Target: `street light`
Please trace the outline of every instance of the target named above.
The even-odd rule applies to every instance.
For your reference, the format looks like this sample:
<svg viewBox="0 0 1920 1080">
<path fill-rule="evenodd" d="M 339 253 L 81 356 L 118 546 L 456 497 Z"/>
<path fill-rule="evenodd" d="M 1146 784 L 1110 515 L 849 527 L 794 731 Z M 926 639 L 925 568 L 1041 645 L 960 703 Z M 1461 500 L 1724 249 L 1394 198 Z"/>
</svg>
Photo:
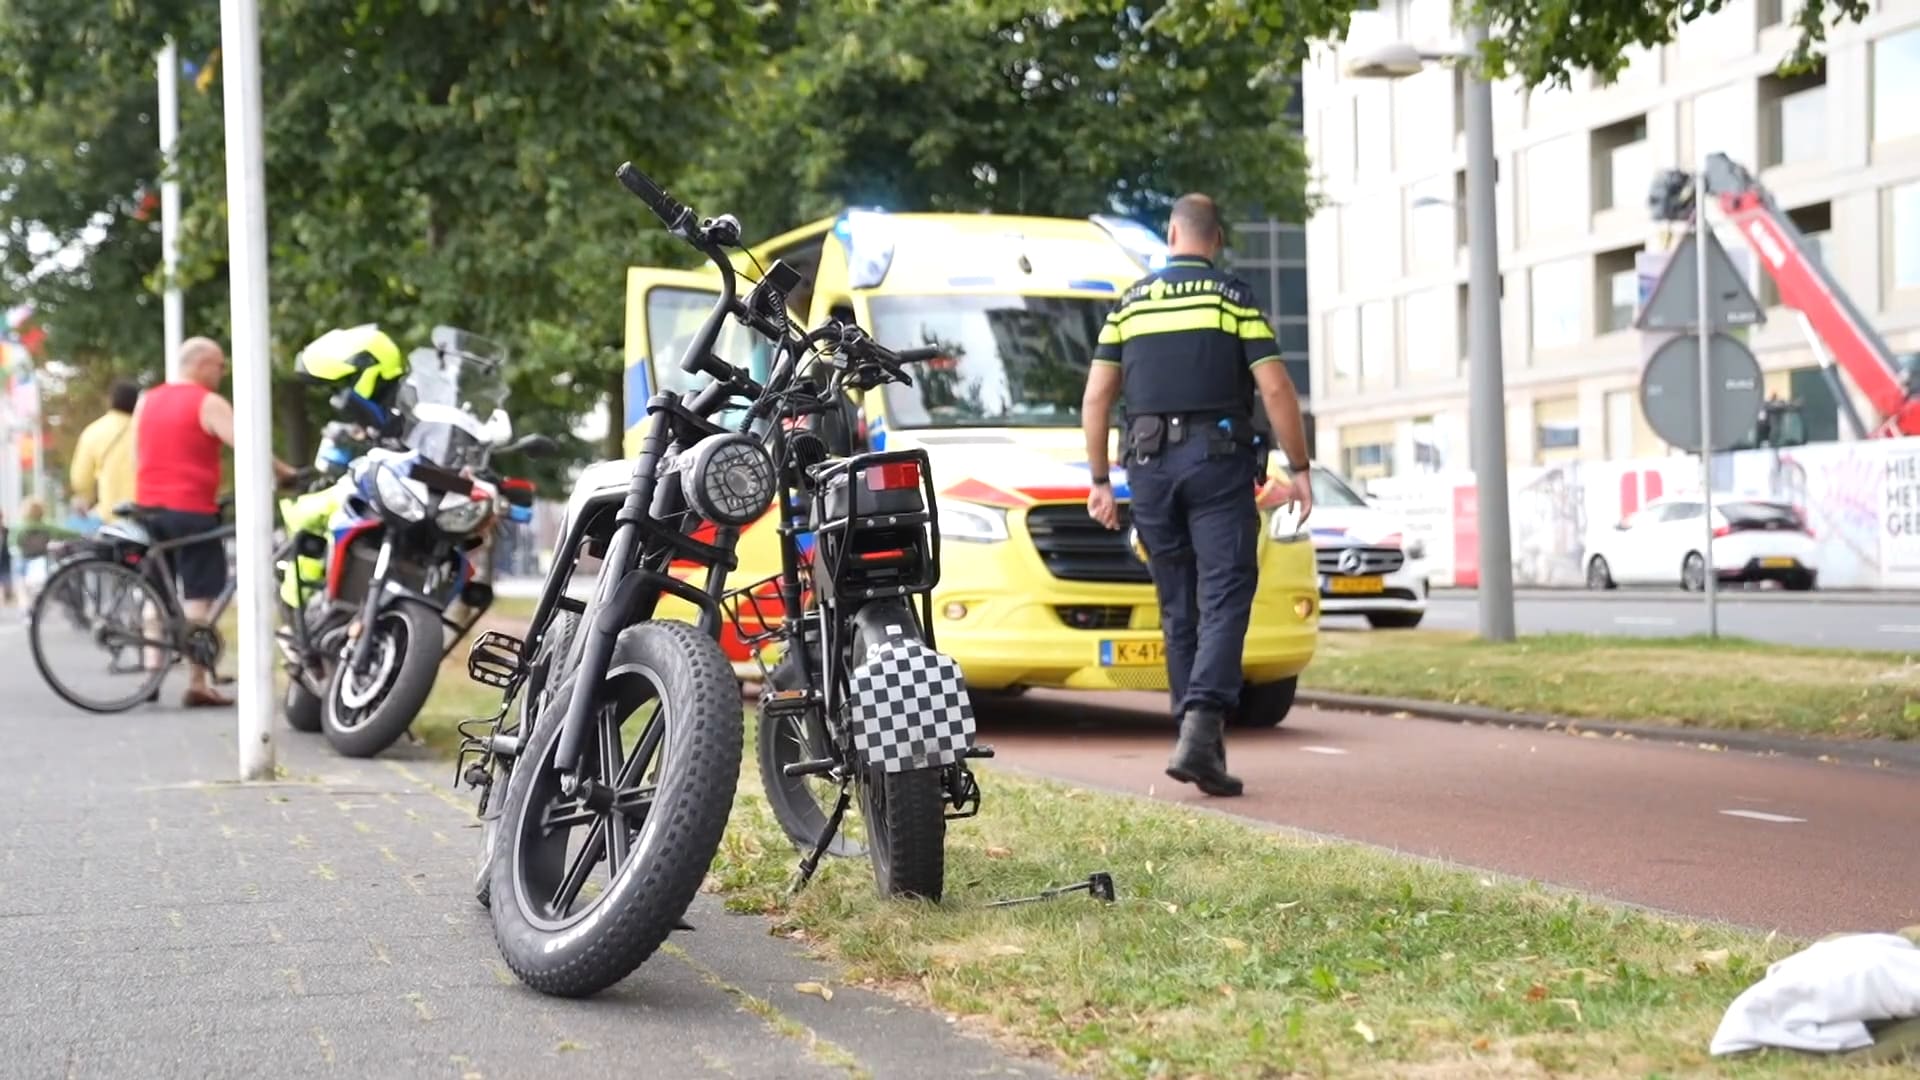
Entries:
<svg viewBox="0 0 1920 1080">
<path fill-rule="evenodd" d="M 1477 491 L 1478 612 L 1481 638 L 1493 641 L 1511 641 L 1515 636 L 1506 461 L 1504 381 L 1501 342 L 1501 308 L 1495 197 L 1496 169 L 1492 124 L 1491 86 L 1471 64 L 1485 39 L 1485 26 L 1477 21 L 1466 26 L 1464 43 L 1460 47 L 1424 48 L 1402 42 L 1386 44 L 1353 58 L 1344 66 L 1347 77 L 1397 79 L 1417 74 L 1432 63 L 1468 63 L 1464 89 L 1464 113 L 1467 147 L 1467 236 L 1469 247 L 1470 438 Z"/>
</svg>

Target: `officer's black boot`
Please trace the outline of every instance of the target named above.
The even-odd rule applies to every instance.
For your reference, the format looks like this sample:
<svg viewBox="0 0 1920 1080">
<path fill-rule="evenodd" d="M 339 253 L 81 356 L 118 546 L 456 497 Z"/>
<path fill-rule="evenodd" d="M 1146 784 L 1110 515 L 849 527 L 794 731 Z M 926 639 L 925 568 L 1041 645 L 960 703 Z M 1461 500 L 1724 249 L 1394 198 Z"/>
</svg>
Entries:
<svg viewBox="0 0 1920 1080">
<path fill-rule="evenodd" d="M 1242 795 L 1243 783 L 1226 772 L 1223 731 L 1225 718 L 1217 709 L 1189 707 L 1184 714 L 1177 746 L 1166 770 L 1168 775 L 1182 782 L 1195 784 L 1204 794 L 1227 797 Z"/>
</svg>

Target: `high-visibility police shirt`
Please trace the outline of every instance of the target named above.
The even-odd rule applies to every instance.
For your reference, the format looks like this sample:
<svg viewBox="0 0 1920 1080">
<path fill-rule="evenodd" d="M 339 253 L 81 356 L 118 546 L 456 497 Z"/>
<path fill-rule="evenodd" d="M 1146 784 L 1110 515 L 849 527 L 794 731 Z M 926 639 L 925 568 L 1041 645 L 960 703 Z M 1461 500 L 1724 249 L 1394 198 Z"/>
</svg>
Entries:
<svg viewBox="0 0 1920 1080">
<path fill-rule="evenodd" d="M 1198 257 L 1176 256 L 1162 269 L 1130 286 L 1103 326 L 1093 363 L 1119 365 L 1122 373 L 1122 396 L 1129 415 L 1217 412 L 1248 417 L 1255 409 L 1251 369 L 1280 360 L 1280 348 L 1248 285 Z"/>
</svg>

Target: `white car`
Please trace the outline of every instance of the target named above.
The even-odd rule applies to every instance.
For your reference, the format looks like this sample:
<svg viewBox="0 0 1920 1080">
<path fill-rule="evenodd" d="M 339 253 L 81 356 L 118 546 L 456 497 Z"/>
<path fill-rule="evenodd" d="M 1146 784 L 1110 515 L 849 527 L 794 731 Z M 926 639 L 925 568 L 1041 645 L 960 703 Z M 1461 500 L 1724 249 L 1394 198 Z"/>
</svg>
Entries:
<svg viewBox="0 0 1920 1080">
<path fill-rule="evenodd" d="M 1615 526 L 1594 530 L 1586 545 L 1586 582 L 1589 589 L 1610 589 L 1620 585 L 1679 585 L 1688 591 L 1705 589 L 1705 509 L 1699 497 L 1668 497 L 1651 502 Z M 1790 590 L 1814 589 L 1818 574 L 1815 540 L 1794 507 L 1772 502 L 1731 499 L 1713 505 L 1713 563 L 1719 581 L 1737 582 L 1777 581 Z"/>
<path fill-rule="evenodd" d="M 1320 579 L 1322 613 L 1326 615 L 1362 615 L 1375 628 L 1412 628 L 1418 626 L 1425 613 L 1430 588 L 1423 543 L 1407 537 L 1400 521 L 1373 506 L 1337 476 L 1316 465 L 1310 474 L 1314 503 L 1308 522 Z"/>
</svg>

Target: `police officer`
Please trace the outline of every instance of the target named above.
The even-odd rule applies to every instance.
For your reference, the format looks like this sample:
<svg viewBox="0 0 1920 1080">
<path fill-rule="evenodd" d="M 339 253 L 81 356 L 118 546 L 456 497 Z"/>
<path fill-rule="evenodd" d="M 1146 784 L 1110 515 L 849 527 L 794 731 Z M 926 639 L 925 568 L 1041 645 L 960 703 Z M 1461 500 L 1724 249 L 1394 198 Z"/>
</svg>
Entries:
<svg viewBox="0 0 1920 1080">
<path fill-rule="evenodd" d="M 1206 195 L 1188 194 L 1176 202 L 1170 219 L 1168 264 L 1129 288 L 1108 318 L 1099 338 L 1083 399 L 1083 424 L 1093 481 L 1088 512 L 1110 530 L 1120 527 L 1108 470 L 1109 418 L 1117 398 L 1125 400 L 1126 456 L 1133 522 L 1146 549 L 1159 600 L 1172 702 L 1181 731 L 1167 774 L 1214 796 L 1239 796 L 1243 784 L 1226 771 L 1223 731 L 1226 713 L 1237 704 L 1242 684 L 1241 658 L 1256 584 L 1260 515 L 1255 488 L 1264 482 L 1265 429 L 1276 433 L 1285 455 L 1292 488 L 1281 501 L 1297 503 L 1302 521 L 1311 508 L 1307 445 L 1295 390 L 1280 360 L 1278 343 L 1246 284 L 1215 266 L 1226 240 L 1216 205 Z"/>
</svg>

